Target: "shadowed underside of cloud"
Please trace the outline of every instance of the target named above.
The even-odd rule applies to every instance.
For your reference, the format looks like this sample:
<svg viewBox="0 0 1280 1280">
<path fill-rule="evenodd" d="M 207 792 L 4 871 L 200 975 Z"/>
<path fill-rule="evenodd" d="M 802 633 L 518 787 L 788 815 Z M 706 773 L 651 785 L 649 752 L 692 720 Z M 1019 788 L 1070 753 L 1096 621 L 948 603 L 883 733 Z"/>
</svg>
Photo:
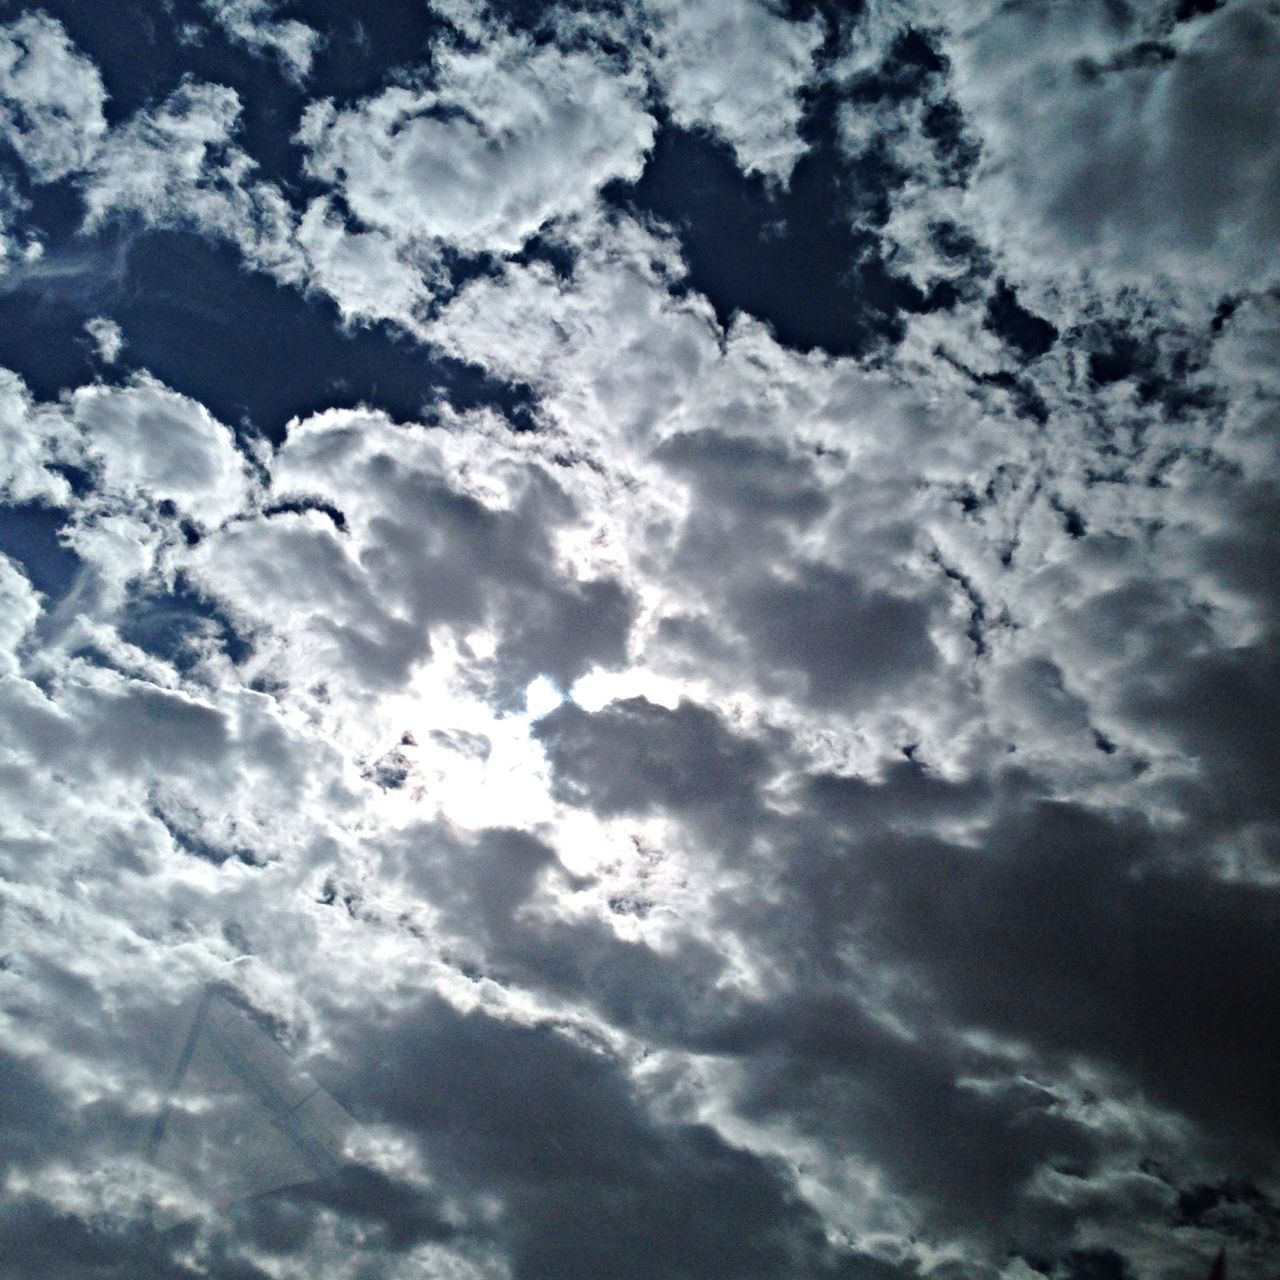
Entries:
<svg viewBox="0 0 1280 1280">
<path fill-rule="evenodd" d="M 870 1259 L 862 1266 L 834 1259 L 811 1212 L 795 1195 L 782 1168 L 729 1145 L 707 1125 L 655 1123 L 610 1060 L 541 1028 L 520 1028 L 476 1013 L 466 1015 L 434 1002 L 413 1008 L 404 1019 L 371 1040 L 380 1050 L 351 1082 L 370 1108 L 421 1135 L 426 1148 L 439 1151 L 446 1183 L 468 1184 L 501 1200 L 516 1276 L 622 1275 L 700 1276 L 714 1273 L 770 1275 L 873 1275 L 879 1269 Z"/>
<path fill-rule="evenodd" d="M 1276 12 L 1265 0 L 1194 3 L 592 3 L 177 0 L 109 14 L 76 0 L 0 14 L 0 1093 L 0 1268 L 17 1277 L 778 1280 L 1193 1280 L 1225 1245 L 1231 1275 L 1262 1277 L 1280 1245 L 1278 877 L 1280 285 L 1274 262 Z"/>
</svg>

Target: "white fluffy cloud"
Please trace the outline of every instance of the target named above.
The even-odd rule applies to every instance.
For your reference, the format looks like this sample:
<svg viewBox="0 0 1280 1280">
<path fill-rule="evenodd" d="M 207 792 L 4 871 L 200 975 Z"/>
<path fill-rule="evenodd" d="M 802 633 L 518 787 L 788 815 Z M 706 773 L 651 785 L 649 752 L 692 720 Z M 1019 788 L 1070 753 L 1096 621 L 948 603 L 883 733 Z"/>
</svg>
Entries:
<svg viewBox="0 0 1280 1280">
<path fill-rule="evenodd" d="M 805 146 L 797 131 L 802 109 L 799 94 L 813 73 L 813 56 L 824 32 L 817 18 L 804 23 L 789 20 L 766 0 L 732 0 L 716 5 L 688 5 L 675 0 L 646 0 L 645 13 L 653 21 L 653 70 L 677 123 L 687 128 L 706 128 L 723 137 L 734 149 L 742 168 L 785 182 Z"/>
<path fill-rule="evenodd" d="M 330 296 L 347 320 L 390 318 L 411 330 L 417 313 L 431 293 L 429 282 L 438 274 L 438 256 L 432 249 L 406 244 L 384 229 L 350 230 L 329 197 L 313 199 L 298 223 L 294 241 L 304 260 L 308 284 Z"/>
<path fill-rule="evenodd" d="M 290 242 L 293 216 L 277 187 L 254 180 L 255 162 L 233 142 L 242 106 L 236 93 L 229 87 L 187 80 L 155 108 L 144 108 L 107 136 L 84 183 L 87 228 L 94 229 L 111 216 L 137 215 L 153 225 L 188 228 L 235 242 L 251 265 L 296 278 L 297 251 Z"/>
<path fill-rule="evenodd" d="M 23 380 L 9 369 L 0 372 L 0 438 L 4 443 L 0 468 L 0 492 L 8 502 L 25 502 L 37 499 L 57 502 L 70 495 L 70 489 L 65 478 L 54 469 L 58 462 L 68 460 L 72 446 L 70 429 L 63 416 L 38 407 Z"/>
<path fill-rule="evenodd" d="M 103 482 L 109 491 L 124 496 L 137 495 L 150 502 L 170 501 L 182 512 L 205 524 L 218 524 L 242 508 L 247 496 L 247 467 L 228 430 L 196 402 L 174 393 L 145 374 L 124 388 L 88 387 L 78 389 L 70 401 L 71 419 L 82 433 L 84 457 L 101 469 Z"/>
<path fill-rule="evenodd" d="M 357 219 L 400 240 L 437 241 L 465 252 L 513 253 L 546 222 L 589 211 L 600 187 L 612 179 L 637 177 L 653 133 L 653 122 L 644 109 L 638 83 L 595 54 L 532 46 L 522 38 L 502 35 L 478 50 L 442 49 L 430 89 L 394 86 L 348 109 L 326 101 L 308 108 L 298 138 L 309 150 L 309 173 L 336 186 Z"/>
<path fill-rule="evenodd" d="M 295 19 L 282 19 L 275 16 L 276 6 L 272 0 L 204 0 L 205 8 L 231 37 L 258 51 L 274 52 L 288 76 L 300 82 L 307 76 L 321 37 L 314 29 Z"/>
<path fill-rule="evenodd" d="M 84 169 L 92 159 L 107 127 L 103 112 L 106 94 L 95 64 L 73 46 L 60 22 L 37 10 L 0 27 L 0 128 L 37 182 L 51 182 Z"/>
<path fill-rule="evenodd" d="M 1085 267 L 1130 281 L 1169 275 L 1223 290 L 1241 288 L 1270 275 L 1269 250 L 1280 230 L 1280 165 L 1273 142 L 1280 124 L 1272 73 L 1280 51 L 1280 22 L 1268 3 L 1237 2 L 1167 33 L 1156 10 L 1136 14 L 1099 3 L 1082 5 L 968 6 L 950 17 L 954 28 L 945 46 L 954 63 L 953 92 L 984 146 L 968 207 L 996 241 L 1014 251 L 1029 274 L 1064 254 Z"/>
<path fill-rule="evenodd" d="M 431 90 L 394 86 L 349 108 L 318 101 L 306 110 L 297 140 L 308 148 L 307 168 L 332 191 L 312 199 L 299 218 L 278 186 L 258 178 L 255 163 L 237 142 L 242 103 L 233 88 L 187 80 L 156 106 L 143 108 L 107 136 L 83 182 L 87 229 L 96 229 L 112 218 L 134 215 L 154 226 L 187 228 L 237 244 L 248 264 L 295 285 L 326 292 L 350 321 L 390 319 L 412 331 L 441 277 L 443 253 L 514 253 L 543 226 L 590 214 L 600 187 L 611 180 L 638 176 L 655 124 L 644 108 L 639 77 L 621 72 L 602 55 L 536 47 L 504 33 L 475 50 L 444 49 Z"/>
<path fill-rule="evenodd" d="M 108 317 L 96 316 L 85 322 L 85 331 L 93 341 L 99 358 L 108 364 L 114 363 L 119 357 L 126 343 L 120 326 Z"/>
</svg>

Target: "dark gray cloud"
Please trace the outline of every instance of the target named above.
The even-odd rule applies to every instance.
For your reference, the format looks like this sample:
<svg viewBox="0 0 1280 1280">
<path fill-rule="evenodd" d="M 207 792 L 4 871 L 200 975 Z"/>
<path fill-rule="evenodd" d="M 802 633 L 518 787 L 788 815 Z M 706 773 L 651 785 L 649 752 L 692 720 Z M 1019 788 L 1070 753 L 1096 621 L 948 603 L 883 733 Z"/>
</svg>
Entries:
<svg viewBox="0 0 1280 1280">
<path fill-rule="evenodd" d="M 801 564 L 785 575 L 777 574 L 742 591 L 732 602 L 736 619 L 762 669 L 798 673 L 803 679 L 804 696 L 817 706 L 869 698 L 932 666 L 936 653 L 928 634 L 929 609 L 925 603 L 886 592 L 866 589 L 855 575 L 823 564 Z"/>
<path fill-rule="evenodd" d="M 194 1233 L 189 1227 L 165 1236 L 139 1223 L 88 1222 L 75 1214 L 55 1211 L 48 1203 L 34 1196 L 22 1196 L 0 1208 L 0 1229 L 15 1280 L 58 1274 L 72 1280 L 115 1280 L 134 1275 L 143 1280 L 189 1280 L 201 1272 L 178 1259 L 191 1243 Z M 234 1263 L 220 1272 L 231 1280 L 260 1280 L 269 1273 L 243 1263 Z"/>
<path fill-rule="evenodd" d="M 549 1028 L 520 1028 L 478 1013 L 463 1015 L 432 1001 L 372 1039 L 353 1084 L 370 1112 L 394 1119 L 418 1137 L 432 1162 L 448 1178 L 498 1196 L 504 1206 L 498 1230 L 507 1235 L 516 1277 L 595 1276 L 603 1269 L 620 1276 L 787 1275 L 873 1275 L 880 1269 L 830 1250 L 812 1213 L 796 1196 L 783 1169 L 730 1145 L 706 1125 L 656 1124 L 608 1057 L 575 1044 Z"/>
<path fill-rule="evenodd" d="M 1277 959 L 1273 935 L 1266 923 L 1272 897 L 1266 888 L 1227 884 L 1199 869 L 1163 869 L 1159 838 L 1145 823 L 1113 820 L 1077 807 L 1037 803 L 1013 806 L 964 846 L 913 835 L 885 836 L 883 811 L 863 811 L 854 842 L 806 843 L 790 849 L 783 878 L 799 897 L 797 928 L 779 939 L 797 967 L 803 955 L 833 971 L 842 943 L 864 958 L 877 956 L 915 976 L 905 998 L 950 1025 L 991 1030 L 1060 1060 L 1080 1055 L 1110 1064 L 1157 1102 L 1196 1118 L 1238 1155 L 1273 1142 L 1278 1118 L 1266 1079 L 1276 1046 L 1272 1023 L 1263 1012 L 1276 998 Z M 899 788 L 904 823 L 923 821 L 916 788 Z M 972 793 L 962 786 L 950 805 L 952 814 L 972 805 Z M 817 792 L 827 800 L 833 788 L 827 782 Z"/>
<path fill-rule="evenodd" d="M 756 807 L 756 787 L 767 775 L 770 759 L 761 744 L 734 735 L 714 712 L 685 701 L 671 711 L 640 697 L 611 704 L 593 715 L 569 703 L 540 719 L 534 734 L 545 744 L 554 773 L 554 786 L 564 800 L 586 804 L 605 816 L 661 808 L 683 814 L 727 810 L 739 821 L 748 820 Z"/>
<path fill-rule="evenodd" d="M 1021 1200 L 1025 1181 L 1040 1166 L 1089 1167 L 1097 1147 L 1086 1130 L 1061 1113 L 1051 1092 L 1032 1078 L 1010 1079 L 985 1090 L 965 1081 L 967 1056 L 946 1046 L 911 1044 L 879 1024 L 852 999 L 788 996 L 770 1008 L 750 1012 L 716 1041 L 737 1058 L 741 1083 L 736 1101 L 747 1115 L 785 1121 L 809 1136 L 835 1140 L 890 1171 L 896 1192 L 924 1204 L 929 1221 L 963 1231 L 982 1232 L 972 1212 L 981 1203 L 1011 1245 L 1023 1244 L 1023 1234 L 1035 1240 L 1036 1217 Z"/>
<path fill-rule="evenodd" d="M 814 472 L 812 460 L 790 455 L 783 445 L 709 431 L 676 435 L 661 443 L 654 456 L 678 473 L 692 478 L 707 509 L 699 515 L 722 518 L 727 509 L 748 520 L 783 519 L 807 525 L 827 510 L 830 502 Z"/>
<path fill-rule="evenodd" d="M 1252 823 L 1265 823 L 1272 831 L 1280 815 L 1269 764 L 1280 745 L 1280 703 L 1276 680 L 1280 674 L 1273 645 L 1265 644 L 1184 658 L 1180 667 L 1162 678 L 1156 677 L 1132 689 L 1125 698 L 1125 709 L 1139 722 L 1170 734 L 1182 750 L 1202 764 L 1202 778 L 1189 785 L 1190 801 L 1202 822 L 1233 831 Z M 1274 839 L 1264 839 L 1264 847 L 1271 858 L 1278 856 Z"/>
</svg>

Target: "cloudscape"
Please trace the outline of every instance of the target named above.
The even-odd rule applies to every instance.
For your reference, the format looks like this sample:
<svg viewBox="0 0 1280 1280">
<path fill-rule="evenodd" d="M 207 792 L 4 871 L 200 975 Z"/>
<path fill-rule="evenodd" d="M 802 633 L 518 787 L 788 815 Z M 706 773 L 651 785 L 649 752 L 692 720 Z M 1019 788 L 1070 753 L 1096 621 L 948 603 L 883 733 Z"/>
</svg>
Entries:
<svg viewBox="0 0 1280 1280">
<path fill-rule="evenodd" d="M 7 0 L 0 4 L 0 1280 L 1197 1280 L 1280 1276 L 1280 9 L 1274 0 Z"/>
</svg>

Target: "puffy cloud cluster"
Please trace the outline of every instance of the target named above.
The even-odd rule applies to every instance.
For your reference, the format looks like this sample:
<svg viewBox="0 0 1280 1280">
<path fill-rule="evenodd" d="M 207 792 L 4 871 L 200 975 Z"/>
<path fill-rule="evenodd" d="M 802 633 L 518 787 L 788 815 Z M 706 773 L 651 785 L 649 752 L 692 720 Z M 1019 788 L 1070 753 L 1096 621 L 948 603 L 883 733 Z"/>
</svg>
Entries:
<svg viewBox="0 0 1280 1280">
<path fill-rule="evenodd" d="M 855 90 L 843 118 L 845 144 L 854 155 L 871 148 L 891 157 L 903 189 L 890 210 L 885 232 L 912 273 L 957 278 L 969 264 L 968 236 L 1006 272 L 1050 292 L 1067 282 L 1064 264 L 1100 288 L 1151 287 L 1164 280 L 1214 302 L 1218 296 L 1271 279 L 1267 247 L 1275 238 L 1275 100 L 1269 85 L 1280 33 L 1273 7 L 1263 2 L 1219 5 L 997 4 L 978 0 L 955 6 L 891 3 L 869 6 L 851 26 L 836 73 Z"/>
<path fill-rule="evenodd" d="M 350 109 L 323 102 L 308 109 L 298 137 L 308 149 L 307 171 L 333 186 L 358 220 L 399 240 L 418 238 L 441 242 L 466 253 L 516 251 L 547 222 L 590 210 L 598 188 L 613 179 L 638 177 L 654 129 L 633 81 L 595 55 L 534 46 L 519 37 L 500 36 L 479 51 L 442 50 L 429 88 L 391 87 Z"/>
<path fill-rule="evenodd" d="M 371 407 L 307 409 L 272 444 L 145 371 L 113 368 L 46 398 L 0 372 L 0 1127 L 0 1247 L 24 1275 L 598 1277 L 985 1277 L 991 1280 L 1119 1280 L 1194 1273 L 1227 1240 L 1246 1269 L 1278 1243 L 1277 838 L 1277 306 L 1262 289 L 1215 304 L 1265 220 L 1250 49 L 1266 49 L 1272 16 L 1247 0 L 1156 24 L 1154 53 L 1120 7 L 974 4 L 942 14 L 917 4 L 807 17 L 751 4 L 556 16 L 529 36 L 503 6 L 454 13 L 426 64 L 369 94 L 321 97 L 301 114 L 306 202 L 256 174 L 234 89 L 188 78 L 70 159 L 94 227 L 122 214 L 231 241 L 252 267 L 333 298 L 347 318 L 396 317 L 427 355 L 527 390 L 534 409 L 518 432 L 499 409 L 441 404 L 408 421 Z M 681 127 L 715 130 L 749 170 L 783 181 L 797 158 L 801 92 L 823 76 L 828 126 L 878 200 L 833 183 L 923 290 L 949 283 L 868 358 L 789 349 L 760 315 L 720 320 L 687 271 L 679 229 L 600 198 L 641 173 L 657 127 L 650 90 Z M 1239 75 L 1245 122 L 1218 121 L 1226 184 L 1191 192 L 1192 140 L 1169 123 Z M 1140 245 L 1137 206 L 1087 175 L 1118 164 L 1138 129 L 1163 218 Z M 86 325 L 105 365 L 127 363 L 136 330 L 116 310 Z M 49 43 L 33 64 L 84 69 L 52 17 L 17 21 Z M 222 6 L 232 21 L 276 23 L 267 5 Z M 1071 130 L 1095 123 L 1090 155 Z"/>
<path fill-rule="evenodd" d="M 36 10 L 0 27 L 0 129 L 38 183 L 52 182 L 85 168 L 107 128 L 103 109 L 107 95 L 95 64 L 71 44 L 60 22 Z"/>
<path fill-rule="evenodd" d="M 805 146 L 798 134 L 801 112 L 800 92 L 812 78 L 814 54 L 822 39 L 822 24 L 814 18 L 806 23 L 791 21 L 765 0 L 736 0 L 716 6 L 686 5 L 670 0 L 649 0 L 644 9 L 654 26 L 653 70 L 675 121 L 684 127 L 707 128 L 729 141 L 743 168 L 785 182 Z"/>
<path fill-rule="evenodd" d="M 314 29 L 295 19 L 274 17 L 276 6 L 271 0 L 204 0 L 205 7 L 217 23 L 233 38 L 255 50 L 274 53 L 289 76 L 298 81 L 305 80 L 321 37 Z"/>
<path fill-rule="evenodd" d="M 1280 50 L 1280 28 L 1272 5 L 1235 2 L 1174 26 L 1171 13 L 1091 4 L 1071 8 L 1046 3 L 1019 7 L 972 6 L 955 20 L 956 34 L 949 42 L 955 97 L 984 144 L 972 205 L 994 240 L 1015 250 L 1027 270 L 1064 252 L 1087 269 L 1132 281 L 1168 275 L 1228 291 L 1252 285 L 1267 269 L 1267 249 L 1278 233 L 1275 195 L 1280 175 L 1272 139 L 1280 122 L 1270 74 Z"/>
<path fill-rule="evenodd" d="M 381 689 L 403 690 L 414 668 L 432 653 L 432 636 L 446 630 L 460 642 L 475 632 L 493 636 L 494 697 L 522 705 L 525 685 L 541 674 L 566 687 L 595 664 L 615 665 L 623 659 L 632 607 L 625 589 L 606 576 L 576 582 L 559 567 L 554 544 L 558 526 L 574 518 L 573 506 L 553 478 L 537 467 L 520 467 L 499 478 L 497 494 L 475 493 L 458 473 L 457 442 L 452 467 L 428 430 L 396 425 L 375 415 L 332 412 L 296 426 L 272 463 L 272 496 L 286 507 L 244 522 L 193 554 L 192 573 L 254 627 L 281 626 L 292 644 L 284 657 L 306 654 L 307 674 L 315 678 L 321 661 L 332 697 L 345 685 L 354 703 Z"/>
</svg>

